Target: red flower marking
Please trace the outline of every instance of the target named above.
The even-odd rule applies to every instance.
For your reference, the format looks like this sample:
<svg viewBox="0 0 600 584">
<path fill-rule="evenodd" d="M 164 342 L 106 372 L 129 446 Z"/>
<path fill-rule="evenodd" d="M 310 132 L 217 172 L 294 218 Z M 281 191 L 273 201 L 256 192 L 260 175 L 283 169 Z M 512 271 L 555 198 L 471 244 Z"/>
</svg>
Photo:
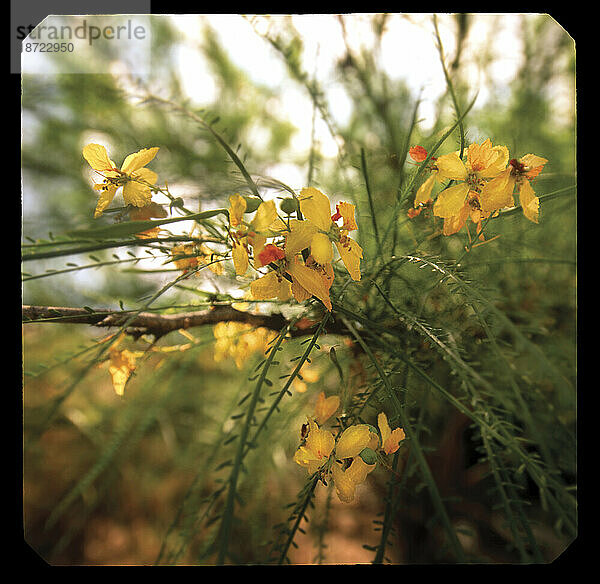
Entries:
<svg viewBox="0 0 600 584">
<path fill-rule="evenodd" d="M 268 244 L 258 253 L 258 258 L 260 262 L 263 266 L 275 261 L 285 258 L 285 251 L 272 244 Z"/>
<path fill-rule="evenodd" d="M 336 213 L 331 216 L 331 220 L 335 222 L 336 221 L 341 218 L 342 218 L 342 216 L 339 211 L 339 205 L 336 205 Z"/>
</svg>

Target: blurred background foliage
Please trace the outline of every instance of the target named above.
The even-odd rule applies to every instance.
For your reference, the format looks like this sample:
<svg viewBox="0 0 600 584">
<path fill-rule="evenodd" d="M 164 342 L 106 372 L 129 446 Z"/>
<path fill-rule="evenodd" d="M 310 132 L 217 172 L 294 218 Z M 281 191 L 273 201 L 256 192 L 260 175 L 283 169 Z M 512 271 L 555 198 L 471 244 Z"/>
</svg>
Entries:
<svg viewBox="0 0 600 584">
<path fill-rule="evenodd" d="M 379 228 L 384 230 L 398 196 L 414 171 L 406 152 L 415 143 L 430 149 L 457 118 L 448 91 L 414 87 L 402 72 L 403 60 L 431 69 L 446 87 L 440 62 L 424 59 L 437 49 L 430 15 L 329 15 L 332 34 L 344 44 L 330 65 L 319 70 L 298 22 L 288 17 L 230 17 L 262 41 L 277 83 L 263 81 L 253 67 L 241 67 L 238 57 L 245 47 L 231 38 L 226 20 L 196 17 L 152 17 L 152 69 L 141 79 L 125 67 L 105 74 L 25 73 L 22 79 L 23 244 L 36 246 L 71 230 L 114 221 L 110 213 L 93 222 L 96 197 L 81 150 L 89 141 L 101 139 L 118 165 L 130 153 L 145 147 L 161 147 L 151 166 L 192 211 L 226 207 L 229 194 L 244 191 L 244 183 L 214 137 L 169 108 L 134 98 L 151 94 L 195 110 L 225 137 L 255 177 L 279 179 L 296 190 L 311 183 L 330 195 L 356 203 L 365 264 L 375 266 L 378 254 L 365 186 L 365 164 Z M 535 184 L 537 195 L 559 193 L 541 204 L 540 225 L 531 224 L 518 212 L 490 222 L 486 236 L 500 238 L 464 254 L 465 234 L 435 238 L 430 217 L 406 218 L 412 199 L 406 198 L 390 253 L 457 260 L 464 279 L 489 301 L 487 331 L 464 296 L 438 284 L 434 273 L 408 263 L 381 273 L 380 285 L 396 307 L 435 326 L 464 359 L 498 389 L 499 400 L 518 429 L 535 433 L 537 447 L 551 474 L 570 492 L 575 480 L 575 377 L 576 365 L 576 236 L 575 55 L 573 39 L 551 17 L 540 15 L 459 15 L 439 15 L 447 67 L 461 108 L 480 95 L 464 121 L 467 142 L 490 139 L 518 157 L 531 152 L 550 160 Z M 245 368 L 214 359 L 214 336 L 210 327 L 192 330 L 193 340 L 174 332 L 145 354 L 123 398 L 114 395 L 105 363 L 86 370 L 81 364 L 104 333 L 78 324 L 25 324 L 24 329 L 24 520 L 26 541 L 48 562 L 62 564 L 212 563 L 214 526 L 203 516 L 219 483 L 218 465 L 235 422 L 231 420 L 259 353 L 247 357 Z M 539 550 L 520 550 L 507 526 L 485 458 L 485 445 L 467 417 L 438 397 L 421 378 L 399 368 L 393 354 L 382 353 L 382 361 L 399 375 L 416 412 L 428 461 L 469 560 L 487 562 L 550 561 L 567 548 L 575 533 L 525 472 L 512 475 Z M 239 493 L 245 504 L 231 536 L 230 562 L 261 563 L 276 524 L 283 522 L 306 477 L 290 458 L 299 441 L 299 429 L 318 392 L 350 396 L 371 386 L 372 367 L 346 338 L 325 336 L 312 356 L 313 382 L 297 388 L 269 427 L 269 438 L 244 462 L 248 472 Z M 23 286 L 23 304 L 105 308 L 136 307 L 176 276 L 137 263 L 30 278 L 86 260 L 84 256 L 30 262 Z M 352 506 L 329 501 L 322 486 L 305 533 L 299 533 L 289 557 L 295 562 L 371 562 L 379 535 L 377 531 L 390 473 L 378 467 Z M 393 546 L 385 553 L 395 564 L 449 561 L 426 492 L 413 465 L 402 459 L 400 503 L 394 514 Z M 407 356 L 453 395 L 461 395 L 461 379 L 428 343 L 409 332 L 397 338 Z M 230 269 L 224 277 L 199 276 L 170 291 L 164 300 L 174 307 L 206 306 L 203 291 L 227 291 L 237 286 Z M 386 324 L 396 317 L 367 278 L 347 292 L 348 305 L 375 322 Z M 410 54 L 400 54 L 394 75 L 382 65 L 389 31 L 398 20 L 422 34 Z M 482 30 L 513 33 L 510 55 L 502 54 L 494 42 L 482 42 Z M 546 358 L 522 348 L 494 310 L 503 313 Z M 299 339 L 287 343 L 279 374 L 290 373 L 283 363 L 304 351 Z M 212 89 L 209 102 L 189 92 L 190 77 Z M 443 144 L 440 154 L 460 148 L 457 131 Z M 114 249 L 95 253 L 99 260 L 111 260 Z M 143 352 L 147 342 L 128 340 L 129 346 Z M 503 465 L 518 464 L 498 448 Z M 296 109 L 282 107 L 288 99 L 305 105 Z M 523 399 L 533 420 L 520 416 Z M 190 57 L 186 67 L 176 66 L 182 54 Z M 557 382 L 547 362 L 565 383 Z M 59 397 L 75 383 L 64 402 Z"/>
</svg>

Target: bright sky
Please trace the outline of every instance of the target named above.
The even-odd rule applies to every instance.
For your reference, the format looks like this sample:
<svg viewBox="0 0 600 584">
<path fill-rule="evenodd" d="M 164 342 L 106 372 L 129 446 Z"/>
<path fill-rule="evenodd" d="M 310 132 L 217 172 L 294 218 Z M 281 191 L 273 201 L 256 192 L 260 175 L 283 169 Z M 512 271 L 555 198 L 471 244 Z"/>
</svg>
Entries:
<svg viewBox="0 0 600 584">
<path fill-rule="evenodd" d="M 297 151 L 308 151 L 310 144 L 312 105 L 306 91 L 288 77 L 281 59 L 263 38 L 258 35 L 248 20 L 238 15 L 171 16 L 176 26 L 185 34 L 187 43 L 177 51 L 177 62 L 184 89 L 196 104 L 210 104 L 216 96 L 216 88 L 200 52 L 196 50 L 199 30 L 203 20 L 216 31 L 231 59 L 255 81 L 279 90 L 278 113 L 292 122 L 299 129 L 293 141 Z M 417 93 L 422 90 L 422 102 L 419 113 L 423 129 L 432 126 L 435 113 L 434 104 L 446 87 L 438 53 L 431 14 L 411 14 L 391 14 L 382 42 L 380 58 L 381 66 L 392 79 L 402 79 Z M 490 95 L 481 72 L 482 51 L 491 47 L 494 60 L 486 65 L 486 74 L 499 89 L 507 88 L 519 69 L 522 50 L 520 35 L 522 14 L 507 13 L 500 15 L 477 14 L 470 28 L 467 43 L 463 51 L 463 74 L 474 90 L 480 90 L 476 107 L 483 105 Z M 291 15 L 293 24 L 304 42 L 303 68 L 311 74 L 315 72 L 327 96 L 334 119 L 342 126 L 349 118 L 351 103 L 340 83 L 336 81 L 334 64 L 346 51 L 341 28 L 335 14 Z M 368 14 L 348 14 L 344 16 L 349 44 L 355 49 L 372 47 L 374 39 Z M 448 62 L 454 57 L 456 26 L 453 15 L 439 14 L 438 25 Z M 325 156 L 336 157 L 338 147 L 323 122 L 316 126 L 316 137 Z M 572 107 L 569 88 L 557 88 L 555 104 L 556 108 Z M 291 173 L 289 184 L 294 184 L 294 168 L 277 168 L 281 172 Z M 267 19 L 259 17 L 257 27 L 266 31 Z M 270 16 L 276 23 L 286 16 Z"/>
</svg>

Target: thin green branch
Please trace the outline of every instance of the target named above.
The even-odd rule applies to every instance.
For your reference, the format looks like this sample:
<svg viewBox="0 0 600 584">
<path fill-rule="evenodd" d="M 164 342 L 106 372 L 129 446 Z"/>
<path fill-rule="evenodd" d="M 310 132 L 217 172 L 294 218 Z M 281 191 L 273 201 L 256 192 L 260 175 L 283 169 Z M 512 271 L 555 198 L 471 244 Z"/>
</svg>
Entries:
<svg viewBox="0 0 600 584">
<path fill-rule="evenodd" d="M 221 519 L 221 524 L 218 541 L 217 565 L 223 565 L 227 554 L 232 527 L 238 482 L 244 456 L 247 451 L 248 437 L 262 388 L 266 380 L 267 374 L 284 339 L 291 325 L 287 324 L 281 330 L 275 343 L 270 347 L 268 357 L 263 363 L 261 371 L 246 412 L 245 419 L 239 437 L 237 451 L 230 476 L 227 485 L 227 495 Z"/>
<path fill-rule="evenodd" d="M 364 148 L 361 148 L 361 165 L 362 173 L 364 178 L 366 191 L 368 199 L 371 216 L 371 220 L 375 239 L 379 255 L 380 258 L 383 254 L 377 221 L 371 189 L 367 167 L 366 157 Z"/>
</svg>

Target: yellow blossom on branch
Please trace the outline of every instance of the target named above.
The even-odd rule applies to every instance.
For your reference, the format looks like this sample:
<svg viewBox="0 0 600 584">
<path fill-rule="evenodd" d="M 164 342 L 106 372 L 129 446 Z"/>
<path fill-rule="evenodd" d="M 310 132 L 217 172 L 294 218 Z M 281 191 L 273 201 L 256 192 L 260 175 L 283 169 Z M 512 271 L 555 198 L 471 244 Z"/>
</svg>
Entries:
<svg viewBox="0 0 600 584">
<path fill-rule="evenodd" d="M 257 352 L 265 350 L 268 344 L 276 334 L 262 327 L 255 328 L 251 324 L 224 321 L 216 324 L 213 328 L 213 333 L 215 340 L 214 360 L 218 362 L 229 359 L 233 361 L 238 369 L 242 369 L 247 363 L 248 357 Z"/>
<path fill-rule="evenodd" d="M 294 459 L 296 463 L 308 469 L 309 474 L 313 474 L 326 463 L 335 445 L 335 440 L 333 434 L 327 430 L 322 430 L 316 422 L 309 418 L 308 423 L 308 434 L 304 443 L 295 452 Z"/>
<path fill-rule="evenodd" d="M 368 464 L 364 462 L 362 458 L 359 456 L 352 460 L 348 468 L 344 469 L 344 465 L 336 460 L 331 469 L 332 477 L 338 498 L 345 503 L 351 503 L 354 499 L 357 486 L 365 481 L 369 473 L 376 468 L 376 464 Z"/>
<path fill-rule="evenodd" d="M 274 201 L 264 201 L 258 206 L 255 216 L 249 224 L 244 221 L 244 215 L 247 210 L 247 203 L 245 198 L 238 194 L 229 196 L 229 216 L 230 226 L 235 229 L 229 231 L 232 241 L 232 258 L 237 275 L 244 275 L 250 264 L 250 255 L 251 247 L 255 258 L 265 246 L 268 237 L 275 235 L 284 225 L 280 223 Z"/>
<path fill-rule="evenodd" d="M 466 151 L 466 163 L 455 152 L 438 157 L 435 162 L 436 180 L 448 180 L 458 181 L 458 184 L 448 187 L 439 194 L 433 206 L 434 215 L 444 218 L 444 235 L 450 235 L 459 231 L 469 218 L 480 227 L 482 219 L 489 217 L 491 213 L 510 205 L 511 195 L 507 190 L 508 176 L 506 169 L 509 158 L 508 149 L 504 146 L 493 146 L 488 138 L 483 144 L 472 143 Z"/>
<path fill-rule="evenodd" d="M 110 358 L 108 367 L 115 393 L 121 397 L 124 393 L 125 386 L 136 367 L 136 360 L 139 355 L 139 352 L 132 352 L 126 349 L 120 350 L 112 347 L 109 351 Z"/>
<path fill-rule="evenodd" d="M 314 296 L 323 302 L 327 310 L 331 311 L 330 289 L 334 279 L 334 273 L 332 264 L 334 244 L 338 250 L 341 258 L 353 279 L 360 280 L 360 260 L 362 256 L 362 248 L 346 234 L 350 231 L 357 229 L 354 205 L 343 202 L 336 205 L 336 212 L 331 216 L 330 202 L 326 195 L 311 187 L 301 190 L 299 205 L 303 216 L 303 220 L 293 219 L 289 220 L 287 230 L 278 230 L 277 223 L 273 223 L 273 215 L 267 215 L 268 221 L 264 222 L 272 235 L 284 236 L 285 242 L 282 248 L 272 243 L 264 244 L 254 252 L 254 266 L 258 268 L 269 265 L 272 270 L 250 284 L 251 295 L 258 300 L 275 298 L 286 300 L 293 296 L 298 302 L 302 302 Z M 342 226 L 335 222 L 342 219 Z M 306 256 L 305 250 L 309 250 L 310 255 Z"/>
<path fill-rule="evenodd" d="M 345 266 L 353 280 L 357 281 L 361 279 L 360 266 L 360 261 L 363 256 L 362 249 L 357 242 L 348 236 L 349 232 L 358 229 L 354 216 L 355 208 L 352 204 L 343 202 L 336 205 L 336 212 L 332 216 L 329 198 L 317 189 L 312 187 L 301 189 L 300 196 L 300 209 L 305 221 L 290 220 L 290 233 L 287 234 L 285 247 L 287 256 L 295 255 L 306 248 L 310 248 L 310 252 L 315 262 L 322 265 L 330 264 L 333 259 L 333 250 L 332 243 L 336 247 Z M 344 221 L 341 226 L 336 223 L 340 218 Z"/>
<path fill-rule="evenodd" d="M 94 185 L 93 189 L 101 191 L 94 215 L 95 218 L 99 217 L 111 202 L 119 188 L 123 187 L 123 198 L 125 203 L 137 207 L 143 207 L 150 204 L 152 186 L 156 183 L 157 177 L 156 173 L 144 167 L 157 155 L 158 147 L 143 149 L 126 157 L 120 169 L 117 168 L 115 164 L 109 157 L 105 147 L 98 144 L 88 144 L 83 149 L 83 156 L 93 169 L 104 178 L 103 182 Z"/>
<path fill-rule="evenodd" d="M 276 266 L 265 275 L 253 281 L 250 285 L 250 291 L 255 300 L 264 300 L 275 298 L 282 300 L 287 300 L 293 295 L 298 302 L 304 302 L 313 295 L 323 302 L 327 309 L 331 312 L 332 306 L 329 293 L 334 277 L 332 264 L 319 265 L 309 256 L 305 262 L 296 257 L 287 257 L 287 249 L 282 258 L 280 253 L 276 254 L 270 250 L 270 264 Z"/>
<path fill-rule="evenodd" d="M 390 427 L 385 413 L 381 412 L 378 416 L 377 420 L 381 436 L 381 448 L 387 455 L 396 452 L 399 447 L 399 443 L 405 439 L 405 431 L 401 428 L 397 428 L 392 431 Z"/>
</svg>

